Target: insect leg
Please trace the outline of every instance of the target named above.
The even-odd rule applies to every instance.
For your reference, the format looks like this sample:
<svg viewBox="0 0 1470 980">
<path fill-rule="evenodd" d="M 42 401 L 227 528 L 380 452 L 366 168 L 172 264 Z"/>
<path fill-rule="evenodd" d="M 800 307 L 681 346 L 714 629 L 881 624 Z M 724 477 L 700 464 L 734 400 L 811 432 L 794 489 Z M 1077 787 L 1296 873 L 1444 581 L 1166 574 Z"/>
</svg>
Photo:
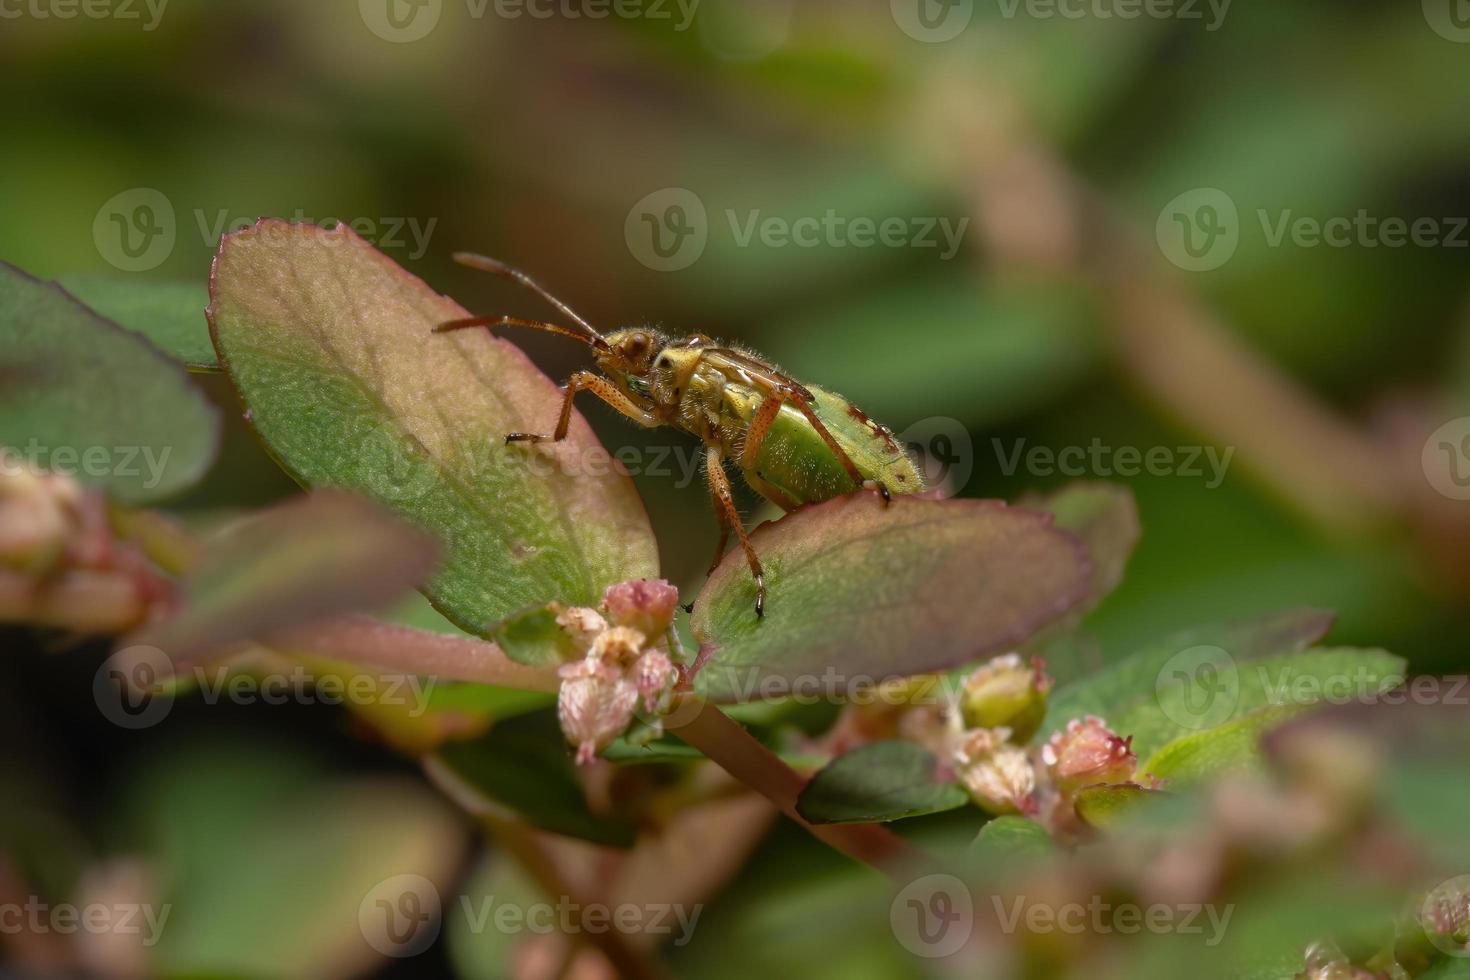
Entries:
<svg viewBox="0 0 1470 980">
<path fill-rule="evenodd" d="M 864 489 L 875 489 L 880 495 L 885 505 L 891 502 L 891 493 L 883 483 L 865 478 L 847 453 L 836 440 L 812 407 L 809 395 L 803 391 L 777 388 L 769 395 L 752 421 L 743 458 L 753 462 L 760 443 L 765 437 L 774 421 L 781 402 L 789 401 L 801 412 L 834 454 L 857 486 Z M 757 426 L 768 413 L 769 418 L 757 433 Z M 767 407 L 772 401 L 776 402 L 775 408 L 767 412 Z"/>
<path fill-rule="evenodd" d="M 559 420 L 553 434 L 549 435 L 514 432 L 507 435 L 506 443 L 525 441 L 530 442 L 559 441 L 565 438 L 569 428 L 574 397 L 579 390 L 589 390 L 620 413 L 644 426 L 653 427 L 659 424 L 658 419 L 634 403 L 607 379 L 588 370 L 582 370 L 573 374 L 567 382 Z"/>
<path fill-rule="evenodd" d="M 726 525 L 736 531 L 757 587 L 755 608 L 757 617 L 762 617 L 766 592 L 763 571 L 760 561 L 750 542 L 734 503 L 733 494 L 723 467 L 723 461 L 718 448 L 711 446 L 706 448 L 707 474 L 711 493 Z"/>
<path fill-rule="evenodd" d="M 706 575 L 711 574 L 724 556 L 730 533 L 730 523 L 726 516 L 721 500 L 715 489 L 713 479 L 709 483 L 711 500 L 720 529 L 720 537 L 712 560 Z"/>
</svg>

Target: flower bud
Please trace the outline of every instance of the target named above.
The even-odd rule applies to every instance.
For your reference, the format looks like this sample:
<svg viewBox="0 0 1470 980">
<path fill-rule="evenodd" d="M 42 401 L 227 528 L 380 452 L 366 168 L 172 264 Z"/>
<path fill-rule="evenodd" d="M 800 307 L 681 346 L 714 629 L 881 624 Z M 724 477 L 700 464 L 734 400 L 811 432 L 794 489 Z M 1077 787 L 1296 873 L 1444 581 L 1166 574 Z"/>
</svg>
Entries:
<svg viewBox="0 0 1470 980">
<path fill-rule="evenodd" d="M 644 738 L 656 737 L 661 731 L 662 716 L 668 711 L 679 673 L 666 648 L 678 594 L 667 582 L 643 580 L 612 586 L 605 593 L 601 613 L 585 608 L 569 608 L 558 613 L 557 622 L 584 658 L 559 667 L 561 682 L 558 698 L 558 714 L 564 734 L 577 749 L 577 764 L 586 764 L 629 728 L 641 701 L 645 715 L 641 729 Z"/>
<path fill-rule="evenodd" d="M 1094 715 L 1081 720 L 1074 719 L 1067 724 L 1065 731 L 1054 734 L 1042 750 L 1042 757 L 1057 788 L 1063 795 L 1070 796 L 1078 790 L 1092 785 L 1122 783 L 1131 781 L 1137 766 L 1137 757 L 1131 752 L 1131 738 L 1123 739 L 1109 730 L 1103 720 Z"/>
<path fill-rule="evenodd" d="M 1052 685 L 1039 660 L 1033 660 L 1030 666 L 1024 664 L 1018 654 L 1010 653 L 995 658 L 972 673 L 965 681 L 960 704 L 965 725 L 972 728 L 1010 728 L 1014 743 L 1025 744 L 1039 728 L 1046 713 L 1047 697 Z"/>
<path fill-rule="evenodd" d="M 71 477 L 39 470 L 0 448 L 0 566 L 38 575 L 51 571 L 61 560 L 68 545 L 80 530 L 76 513 L 83 492 Z"/>
<path fill-rule="evenodd" d="M 612 623 L 638 630 L 646 637 L 655 638 L 662 636 L 672 625 L 678 598 L 677 590 L 668 582 L 661 580 L 637 580 L 613 585 L 606 590 L 602 602 L 603 612 Z"/>
<path fill-rule="evenodd" d="M 570 743 L 577 747 L 576 760 L 579 765 L 588 764 L 625 730 L 633 718 L 639 695 L 637 687 L 625 679 L 620 669 L 590 657 L 583 660 L 563 665 L 559 670 L 562 681 L 558 695 L 558 716 L 562 730 Z"/>
<path fill-rule="evenodd" d="M 954 754 L 956 775 L 976 805 L 994 815 L 1027 813 L 1034 809 L 1031 795 L 1035 789 L 1035 771 L 1024 750 L 1005 743 L 1010 734 L 1006 729 L 991 730 L 980 729 L 970 733 Z"/>
</svg>

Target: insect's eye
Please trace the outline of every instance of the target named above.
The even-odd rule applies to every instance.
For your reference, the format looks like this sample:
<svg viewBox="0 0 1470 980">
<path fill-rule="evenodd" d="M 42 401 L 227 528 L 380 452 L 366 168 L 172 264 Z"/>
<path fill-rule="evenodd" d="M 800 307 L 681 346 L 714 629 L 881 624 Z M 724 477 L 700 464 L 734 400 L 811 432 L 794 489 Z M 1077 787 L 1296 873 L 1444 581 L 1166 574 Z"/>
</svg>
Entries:
<svg viewBox="0 0 1470 980">
<path fill-rule="evenodd" d="M 626 338 L 623 344 L 624 353 L 630 358 L 639 359 L 648 351 L 650 344 L 649 336 L 642 333 L 634 333 Z"/>
</svg>

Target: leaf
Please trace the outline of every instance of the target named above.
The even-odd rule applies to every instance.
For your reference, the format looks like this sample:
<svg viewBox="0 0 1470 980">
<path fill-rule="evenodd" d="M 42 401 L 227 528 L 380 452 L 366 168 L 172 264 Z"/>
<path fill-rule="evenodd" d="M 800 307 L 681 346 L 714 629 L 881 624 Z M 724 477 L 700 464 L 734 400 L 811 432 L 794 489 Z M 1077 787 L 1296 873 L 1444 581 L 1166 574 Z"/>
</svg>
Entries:
<svg viewBox="0 0 1470 980">
<path fill-rule="evenodd" d="M 1008 507 L 997 501 L 896 498 L 886 507 L 873 495 L 861 493 L 800 509 L 755 531 L 751 542 L 762 558 L 769 598 L 763 620 L 754 616 L 754 583 L 740 550 L 731 551 L 712 574 L 697 599 L 691 626 L 705 661 L 695 688 L 713 700 L 729 701 L 778 695 L 852 692 L 884 679 L 942 670 L 1021 644 L 1037 629 L 1064 614 L 1086 595 L 1088 568 L 1085 550 L 1072 536 L 1052 527 L 1050 517 Z"/>
<path fill-rule="evenodd" d="M 510 659 L 527 666 L 556 668 L 576 656 L 576 649 L 569 636 L 556 622 L 557 609 L 550 606 L 537 606 L 517 613 L 502 621 L 493 631 L 491 637 L 505 652 Z"/>
<path fill-rule="evenodd" d="M 437 890 L 447 911 L 467 840 L 461 818 L 444 800 L 412 780 L 391 776 L 347 779 L 310 761 L 298 742 L 263 743 L 236 737 L 166 747 L 124 785 L 127 793 L 110 822 L 134 829 L 127 853 L 145 857 L 164 889 L 154 900 L 173 908 L 150 955 L 149 975 L 181 977 L 327 977 L 367 975 L 382 963 L 361 930 L 374 924 L 361 910 L 373 910 L 373 893 L 384 884 L 412 874 L 430 894 Z"/>
<path fill-rule="evenodd" d="M 868 744 L 848 752 L 829 763 L 812 778 L 799 797 L 796 810 L 809 822 L 819 824 L 888 821 L 955 809 L 968 803 L 967 793 L 951 780 L 942 780 L 938 773 L 939 762 L 930 751 L 912 742 L 903 740 L 886 740 Z"/>
<path fill-rule="evenodd" d="M 1118 586 L 1140 535 L 1139 515 L 1132 491 L 1125 486 L 1100 482 L 1081 482 L 1068 485 L 1053 493 L 1027 496 L 1017 501 L 1017 506 L 1053 514 L 1057 526 L 1074 534 L 1087 546 L 1091 569 L 1087 609 L 1094 607 Z M 1077 615 L 1084 610 L 1079 607 L 1072 615 Z"/>
<path fill-rule="evenodd" d="M 219 370 L 218 358 L 210 339 L 205 312 L 209 297 L 205 286 L 194 282 L 156 282 L 100 276 L 61 277 L 59 284 L 75 297 L 95 311 L 124 327 L 142 334 L 162 350 L 195 370 Z"/>
<path fill-rule="evenodd" d="M 115 500 L 139 504 L 175 495 L 201 478 L 214 460 L 219 441 L 220 414 L 179 366 L 141 337 L 97 315 L 54 284 L 43 283 L 8 265 L 0 262 L 0 445 L 8 445 L 38 465 L 74 474 L 84 483 L 102 488 Z"/>
<path fill-rule="evenodd" d="M 157 647 L 176 660 L 197 656 L 245 639 L 259 639 L 294 626 L 388 604 L 427 578 L 433 568 L 437 547 L 426 535 L 366 502 L 337 492 L 319 492 L 236 523 L 206 542 L 202 556 L 182 581 L 184 606 L 176 616 L 135 636 L 131 643 Z"/>
<path fill-rule="evenodd" d="M 1147 802 L 1150 796 L 1159 796 L 1157 792 L 1135 784 L 1114 784 L 1089 787 L 1078 792 L 1075 804 L 1076 813 L 1088 824 L 1098 829 L 1107 829 L 1129 815 L 1139 806 Z"/>
<path fill-rule="evenodd" d="M 634 824 L 616 815 L 593 813 L 552 712 L 512 719 L 495 727 L 488 734 L 472 740 L 447 743 L 427 761 L 440 781 L 447 779 L 455 789 L 450 793 L 475 812 L 515 813 L 534 826 L 552 832 L 617 847 L 630 847 L 636 837 Z"/>
<path fill-rule="evenodd" d="M 1218 647 L 1239 662 L 1277 653 L 1300 651 L 1322 637 L 1331 625 L 1332 615 L 1313 609 L 1291 609 L 1241 621 L 1208 624 L 1165 637 L 1090 676 L 1058 688 L 1051 698 L 1042 737 L 1064 727 L 1068 721 L 1091 713 L 1108 719 L 1148 692 L 1154 692 L 1160 673 L 1175 656 L 1198 647 Z"/>
<path fill-rule="evenodd" d="M 1006 815 L 994 818 L 983 826 L 971 846 L 971 853 L 987 864 L 1009 864 L 1020 858 L 1045 857 L 1054 853 L 1056 849 L 1045 828 L 1036 822 L 1021 816 Z"/>
<path fill-rule="evenodd" d="M 1171 789 L 1196 783 L 1225 772 L 1258 768 L 1261 762 L 1260 738 L 1267 732 L 1305 710 L 1303 706 L 1286 706 L 1260 709 L 1217 727 L 1176 739 L 1161 749 L 1139 767 L 1139 772 L 1169 781 Z"/>
<path fill-rule="evenodd" d="M 400 268 L 344 226 L 329 231 L 267 219 L 223 240 L 213 268 L 210 319 L 215 344 L 262 440 L 294 477 L 307 484 L 348 487 L 407 515 L 447 543 L 446 559 L 426 591 L 435 606 L 455 624 L 479 635 L 518 610 L 556 600 L 572 605 L 594 606 L 608 584 L 657 574 L 656 547 L 640 499 L 577 414 L 563 443 L 533 447 L 504 444 L 508 432 L 551 429 L 560 410 L 561 394 L 513 344 L 479 330 L 432 335 L 431 327 L 468 313 Z"/>
<path fill-rule="evenodd" d="M 1259 708 L 1350 699 L 1370 699 L 1403 681 L 1405 660 L 1379 649 L 1326 648 L 1289 653 L 1247 661 L 1209 663 L 1208 673 L 1182 670 L 1183 680 L 1169 682 L 1167 678 L 1135 700 L 1131 706 L 1111 719 L 1116 733 L 1134 736 L 1133 750 L 1143 758 L 1177 737 L 1235 719 Z"/>
</svg>

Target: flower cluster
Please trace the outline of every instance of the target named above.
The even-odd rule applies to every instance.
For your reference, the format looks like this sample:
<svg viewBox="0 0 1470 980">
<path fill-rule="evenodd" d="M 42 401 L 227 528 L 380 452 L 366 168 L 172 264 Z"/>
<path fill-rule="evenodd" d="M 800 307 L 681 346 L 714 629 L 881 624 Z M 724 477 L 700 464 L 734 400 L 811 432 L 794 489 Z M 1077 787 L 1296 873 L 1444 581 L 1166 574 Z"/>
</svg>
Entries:
<svg viewBox="0 0 1470 980">
<path fill-rule="evenodd" d="M 606 590 L 599 610 L 572 607 L 558 614 L 557 623 L 570 639 L 578 658 L 561 666 L 558 711 L 561 727 L 569 742 L 576 747 L 577 764 L 587 764 L 630 727 L 640 709 L 649 728 L 643 734 L 651 739 L 661 733 L 661 717 L 667 712 L 679 674 L 669 647 L 677 592 L 668 582 L 642 580 L 615 585 Z"/>
<path fill-rule="evenodd" d="M 0 621 L 17 621 L 87 633 L 122 633 L 139 626 L 163 612 L 171 602 L 171 589 L 136 549 L 116 540 L 109 526 L 104 501 L 98 492 L 84 490 L 72 477 L 43 470 L 0 448 Z"/>
</svg>

